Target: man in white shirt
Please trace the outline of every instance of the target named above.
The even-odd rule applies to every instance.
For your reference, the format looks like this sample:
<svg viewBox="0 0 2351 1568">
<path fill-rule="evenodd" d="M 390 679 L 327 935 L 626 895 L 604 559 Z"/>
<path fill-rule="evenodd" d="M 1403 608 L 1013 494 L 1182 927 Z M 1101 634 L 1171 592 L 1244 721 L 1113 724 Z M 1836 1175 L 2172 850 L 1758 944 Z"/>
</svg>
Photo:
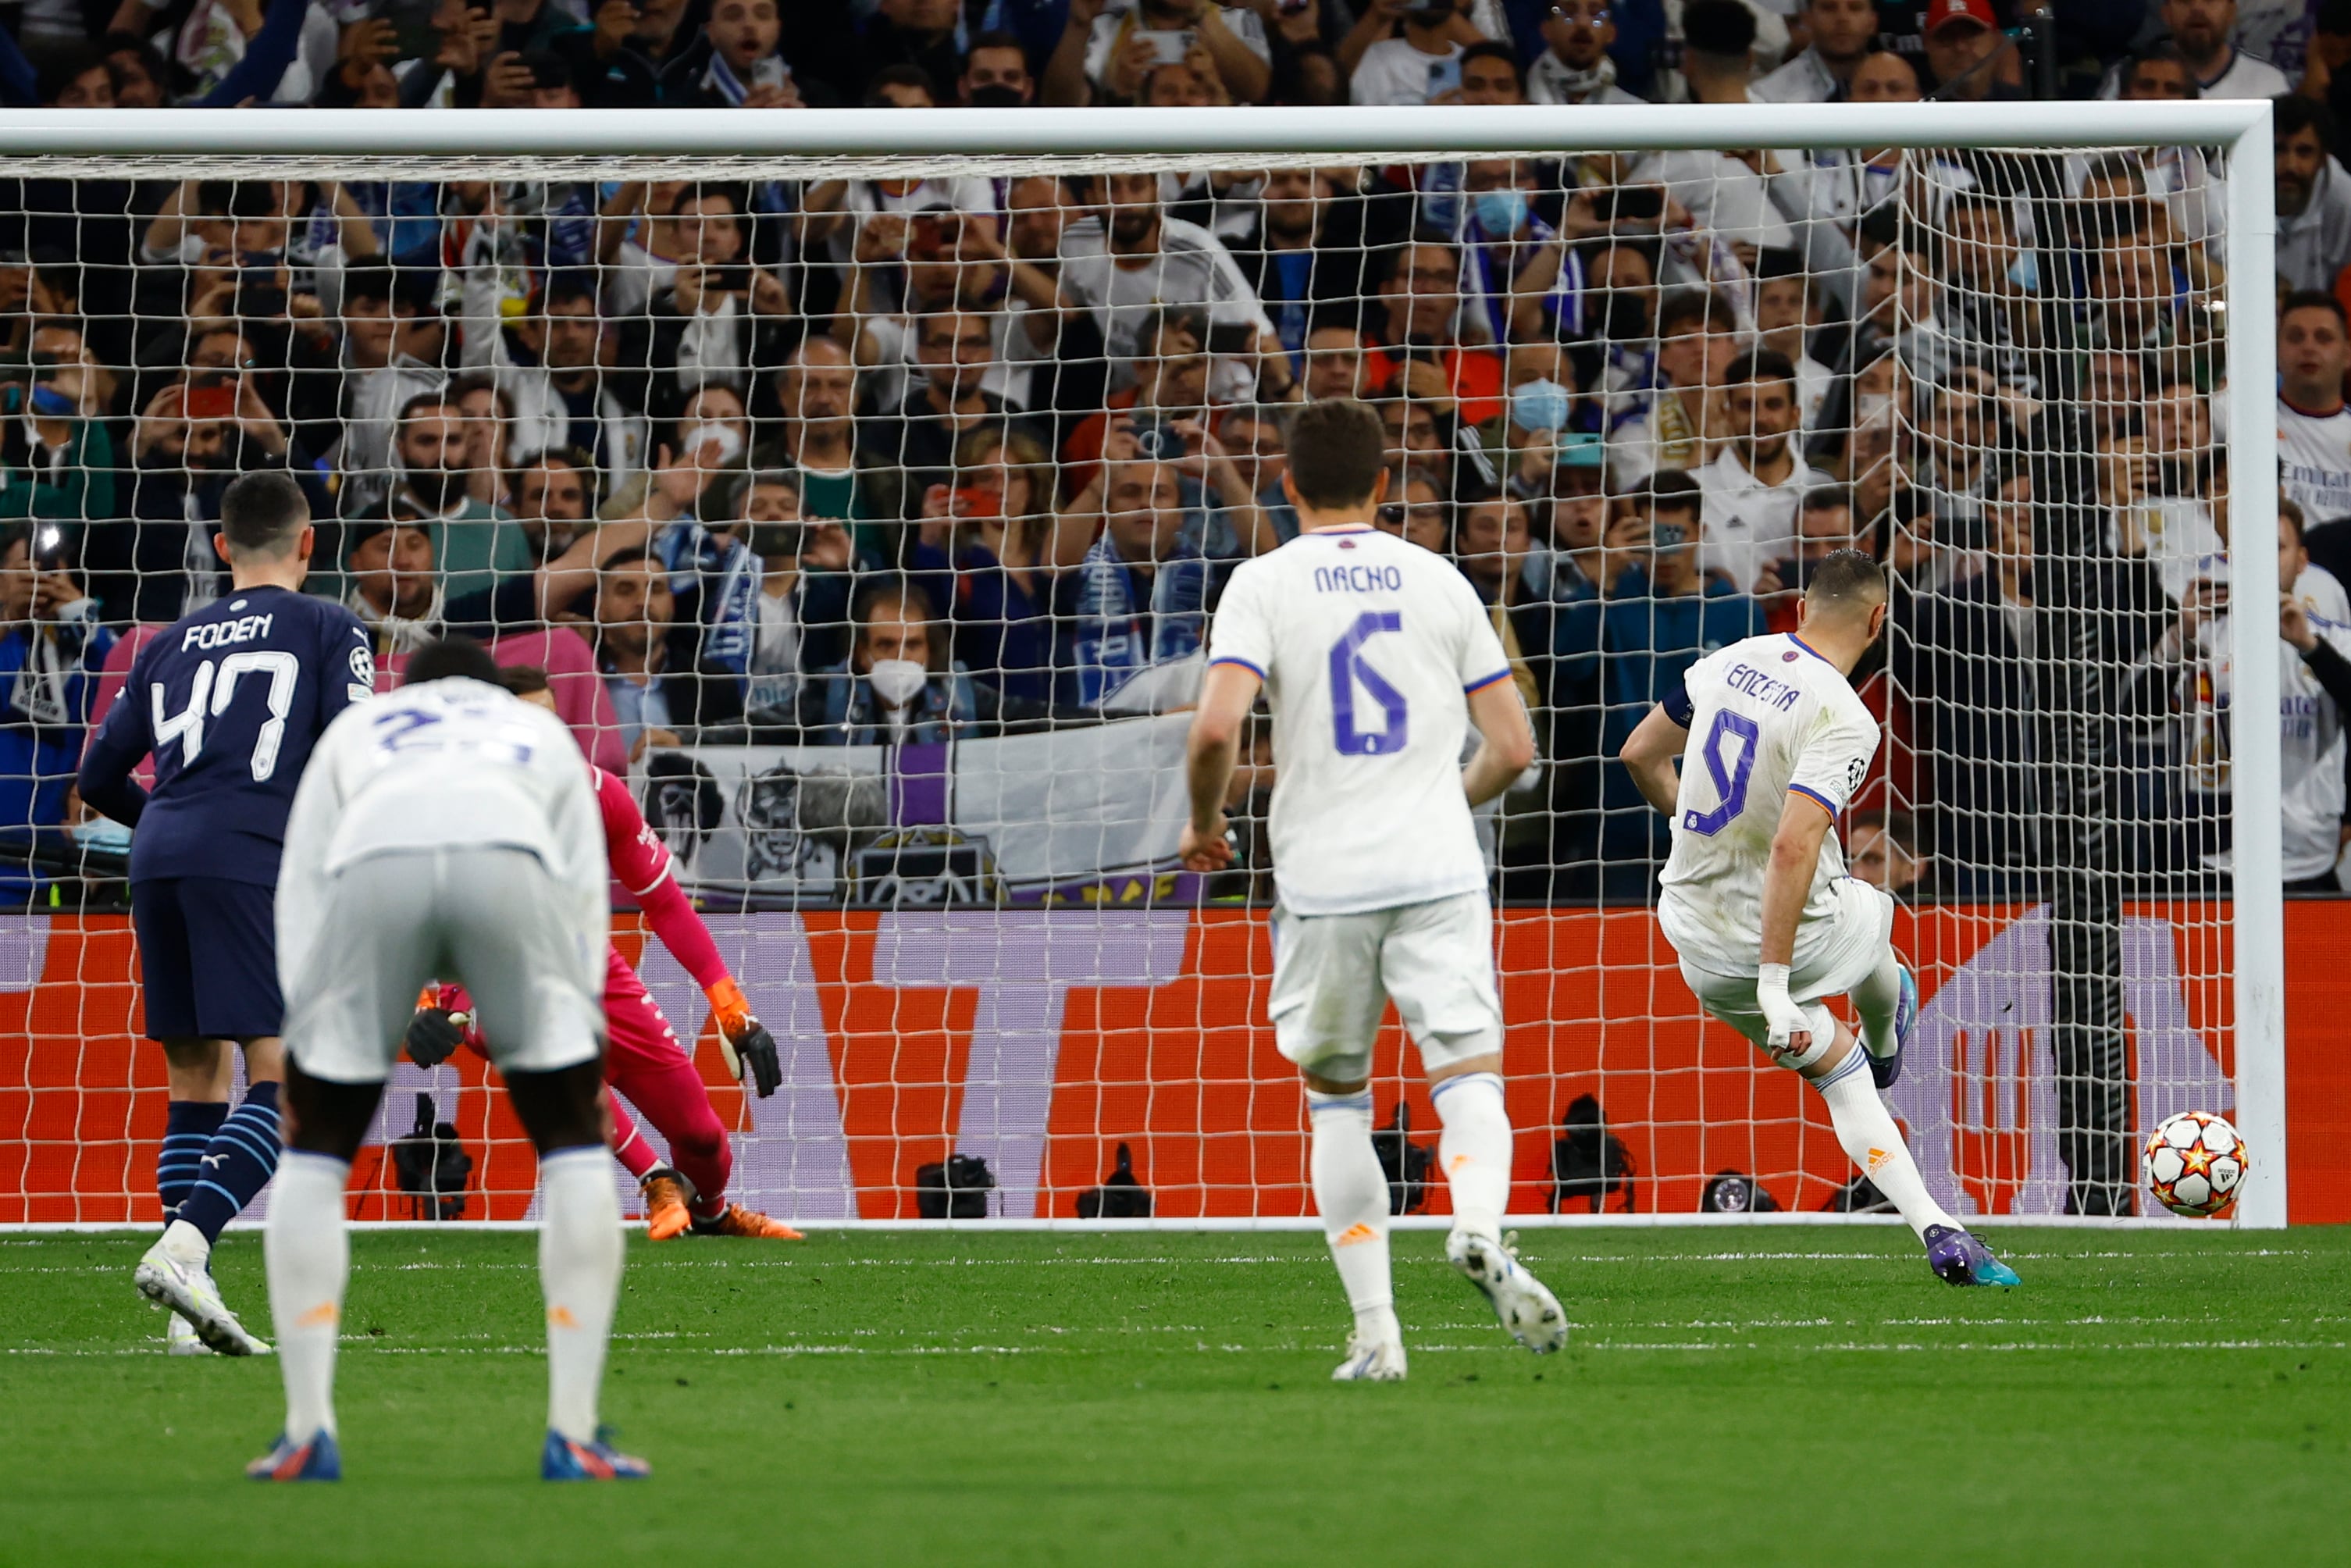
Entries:
<svg viewBox="0 0 2351 1568">
<path fill-rule="evenodd" d="M 1679 956 L 1682 977 L 1703 1007 L 1819 1090 L 1842 1147 L 1920 1236 L 1933 1272 L 1951 1285 L 2015 1285 L 2019 1278 L 1935 1203 L 1878 1092 L 1898 1076 L 1902 1050 L 1917 1014 L 1917 987 L 1891 945 L 1894 903 L 1883 890 L 1851 878 L 1833 827 L 1864 781 L 1880 743 L 1879 728 L 1850 685 L 1850 673 L 1882 632 L 1888 610 L 1885 570 L 1860 550 L 1834 552 L 1813 572 L 1795 633 L 1749 638 L 1701 659 L 1627 737 L 1620 757 L 1648 800 L 1672 821 L 1673 848 L 1661 879 L 1658 925 Z M 1839 994 L 1849 997 L 1863 1019 L 1859 1037 L 1823 1004 Z"/>
<path fill-rule="evenodd" d="M 1877 11 L 1873 0 L 1807 0 L 1802 12 L 1812 42 L 1804 51 L 1750 86 L 1750 98 L 1761 102 L 1819 103 L 1844 96 L 1855 67 L 1871 51 L 1878 31 Z"/>
<path fill-rule="evenodd" d="M 1272 917 L 1275 970 L 1269 1008 L 1280 1051 L 1302 1071 L 1312 1132 L 1311 1182 L 1328 1241 L 1356 1322 L 1335 1380 L 1401 1381 L 1406 1364 L 1390 1283 L 1388 1184 L 1373 1147 L 1372 1045 L 1391 997 L 1416 1046 L 1444 1130 L 1437 1151 L 1456 1216 L 1447 1256 L 1489 1299 L 1506 1330 L 1538 1354 L 1561 1348 L 1568 1327 L 1554 1296 L 1516 1262 L 1499 1230 L 1510 1195 L 1511 1134 L 1500 1078 L 1503 1020 L 1494 976 L 1488 875 L 1471 810 L 1504 791 L 1534 759 L 1533 736 L 1505 653 L 1475 589 L 1447 559 L 1372 527 L 1389 482 L 1381 421 L 1364 403 L 1339 398 L 1308 405 L 1292 423 L 1283 490 L 1301 519 L 1298 538 L 1235 570 L 1221 601 L 1189 747 L 1190 816 L 1180 842 L 1187 869 L 1214 873 L 1231 861 L 1224 807 L 1249 711 L 1262 689 L 1271 708 L 1277 780 L 1269 821 L 1280 901 Z M 1465 768 L 1460 759 L 1473 722 L 1482 742 Z"/>
<path fill-rule="evenodd" d="M 1794 370 L 1784 356 L 1766 349 L 1740 354 L 1726 371 L 1724 401 L 1732 435 L 1715 459 L 1695 473 L 1704 493 L 1700 570 L 1723 578 L 1740 593 L 1766 591 L 1758 585 L 1767 568 L 1796 557 L 1797 511 L 1804 493 L 1825 479 L 1804 462 L 1793 439 L 1802 421 Z"/>
<path fill-rule="evenodd" d="M 2280 311 L 2278 331 L 2278 452 L 2282 493 L 2298 504 L 2312 528 L 2351 515 L 2351 407 L 2346 407 L 2344 392 L 2346 371 L 2351 371 L 2351 330 L 2346 330 L 2345 308 L 2332 294 L 2312 290 L 2288 294 Z"/>
<path fill-rule="evenodd" d="M 1222 243 L 1202 227 L 1164 214 L 1156 174 L 1113 174 L 1096 178 L 1096 211 L 1069 226 L 1061 235 L 1060 287 L 1064 306 L 1091 311 L 1107 347 L 1113 387 L 1132 385 L 1140 329 L 1146 315 L 1162 305 L 1194 305 L 1207 309 L 1213 326 L 1248 328 L 1264 373 L 1277 394 L 1289 385 L 1288 360 L 1259 302 Z"/>
<path fill-rule="evenodd" d="M 2210 99 L 2268 99 L 2291 92 L 2294 85 L 2269 60 L 2234 47 L 2240 25 L 2237 0 L 2163 0 L 2158 12 L 2174 45 L 2193 73 L 2201 97 Z M 2109 71 L 2100 89 L 2100 97 L 2116 98 L 2121 86 L 2118 71 Z"/>
<path fill-rule="evenodd" d="M 288 1144 L 269 1215 L 265 1257 L 288 1412 L 281 1438 L 247 1473 L 270 1481 L 340 1478 L 331 1385 L 348 1267 L 344 1191 L 424 981 L 438 977 L 466 984 L 514 1108 L 537 1148 L 543 1209 L 540 1241 L 550 1396 L 541 1474 L 548 1479 L 627 1479 L 647 1474 L 645 1462 L 614 1451 L 599 1434 L 596 1405 L 622 1266 L 620 1216 L 603 1139 L 601 1066 L 609 873 L 597 799 L 575 742 L 559 719 L 505 691 L 486 649 L 459 638 L 418 650 L 400 692 L 347 710 L 322 736 L 294 798 L 277 903 L 279 976 L 287 1002 Z"/>
<path fill-rule="evenodd" d="M 1616 65 L 1608 52 L 1618 34 L 1607 0 L 1562 0 L 1551 7 L 1541 27 L 1548 49 L 1528 68 L 1526 91 L 1529 101 L 1546 104 L 1633 104 L 1644 101 L 1616 84 Z"/>
</svg>

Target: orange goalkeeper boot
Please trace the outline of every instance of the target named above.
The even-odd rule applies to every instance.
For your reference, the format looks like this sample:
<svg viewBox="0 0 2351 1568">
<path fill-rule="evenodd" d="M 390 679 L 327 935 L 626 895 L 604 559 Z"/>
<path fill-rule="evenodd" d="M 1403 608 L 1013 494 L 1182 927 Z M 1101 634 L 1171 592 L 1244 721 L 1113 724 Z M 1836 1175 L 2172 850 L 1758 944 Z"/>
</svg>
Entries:
<svg viewBox="0 0 2351 1568">
<path fill-rule="evenodd" d="M 780 1240 L 805 1239 L 803 1233 L 758 1211 L 749 1209 L 739 1204 L 731 1204 L 715 1219 L 694 1219 L 693 1228 L 695 1234 L 708 1236 L 726 1236 Z"/>
<path fill-rule="evenodd" d="M 682 1176 L 665 1167 L 657 1167 L 643 1177 L 640 1185 L 645 1199 L 647 1237 L 655 1243 L 674 1239 L 686 1232 L 694 1221 L 689 1207 L 692 1189 Z"/>
</svg>

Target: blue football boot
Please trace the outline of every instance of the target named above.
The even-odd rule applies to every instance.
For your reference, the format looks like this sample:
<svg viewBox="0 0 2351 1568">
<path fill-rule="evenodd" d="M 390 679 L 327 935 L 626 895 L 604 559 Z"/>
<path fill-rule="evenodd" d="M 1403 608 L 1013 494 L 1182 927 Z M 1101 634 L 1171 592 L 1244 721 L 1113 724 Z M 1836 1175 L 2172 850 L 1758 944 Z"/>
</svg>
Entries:
<svg viewBox="0 0 2351 1568">
<path fill-rule="evenodd" d="M 339 1449 L 333 1434 L 321 1430 L 303 1444 L 296 1444 L 281 1433 L 269 1452 L 245 1467 L 248 1479 L 264 1481 L 339 1481 L 341 1478 Z"/>
<path fill-rule="evenodd" d="M 1964 1229 L 1944 1226 L 1929 1226 L 1925 1235 L 1928 1261 L 1933 1273 L 1952 1286 L 2017 1286 L 2022 1281 L 2012 1269 L 1996 1258 L 1983 1242 Z"/>
<path fill-rule="evenodd" d="M 650 1475 L 650 1465 L 645 1459 L 619 1452 L 608 1443 L 601 1430 L 597 1438 L 588 1443 L 575 1442 L 551 1430 L 547 1434 L 541 1458 L 541 1479 L 551 1481 L 589 1481 L 644 1479 Z"/>
</svg>

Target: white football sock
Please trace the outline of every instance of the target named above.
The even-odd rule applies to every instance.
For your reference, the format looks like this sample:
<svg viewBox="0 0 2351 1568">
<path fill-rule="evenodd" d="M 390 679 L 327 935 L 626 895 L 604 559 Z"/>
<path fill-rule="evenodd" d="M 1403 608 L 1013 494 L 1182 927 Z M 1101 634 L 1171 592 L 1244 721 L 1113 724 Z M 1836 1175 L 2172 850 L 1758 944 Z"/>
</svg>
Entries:
<svg viewBox="0 0 2351 1568">
<path fill-rule="evenodd" d="M 1894 1025 L 1899 1000 L 1899 960 L 1889 947 L 1869 977 L 1849 994 L 1862 1019 L 1861 1043 L 1874 1055 L 1882 1059 L 1893 1055 L 1897 1044 Z"/>
<path fill-rule="evenodd" d="M 1851 1160 L 1896 1208 L 1922 1239 L 1929 1225 L 1959 1226 L 1930 1197 L 1897 1127 L 1880 1097 L 1869 1072 L 1866 1053 L 1856 1048 L 1824 1079 L 1813 1082 L 1827 1105 L 1839 1143 Z"/>
<path fill-rule="evenodd" d="M 175 1218 L 169 1224 L 161 1239 L 161 1243 L 168 1253 L 183 1267 L 200 1272 L 208 1272 L 211 1244 L 201 1229 L 187 1221 Z"/>
<path fill-rule="evenodd" d="M 1478 1072 L 1448 1078 L 1432 1086 L 1432 1099 L 1443 1126 L 1437 1160 L 1449 1186 L 1456 1229 L 1497 1239 L 1510 1198 L 1512 1134 L 1505 1105 L 1502 1080 L 1494 1072 Z"/>
<path fill-rule="evenodd" d="M 620 1209 L 603 1145 L 563 1149 L 542 1157 L 539 1166 L 542 1198 L 539 1261 L 548 1326 L 550 1429 L 573 1441 L 587 1443 L 596 1438 L 601 1381 L 623 1262 Z"/>
<path fill-rule="evenodd" d="M 1394 1312 L 1389 1248 L 1390 1188 L 1372 1143 L 1372 1099 L 1368 1090 L 1348 1096 L 1306 1092 L 1311 1131 L 1311 1182 L 1332 1257 L 1354 1316 L 1356 1335 L 1371 1341 L 1401 1341 L 1400 1328 Z"/>
<path fill-rule="evenodd" d="M 332 1392 L 341 1307 L 350 1269 L 344 1197 L 350 1168 L 347 1163 L 321 1154 L 288 1148 L 278 1166 L 265 1235 L 265 1261 L 277 1354 L 287 1401 L 286 1437 L 298 1445 L 321 1431 L 335 1433 Z"/>
</svg>

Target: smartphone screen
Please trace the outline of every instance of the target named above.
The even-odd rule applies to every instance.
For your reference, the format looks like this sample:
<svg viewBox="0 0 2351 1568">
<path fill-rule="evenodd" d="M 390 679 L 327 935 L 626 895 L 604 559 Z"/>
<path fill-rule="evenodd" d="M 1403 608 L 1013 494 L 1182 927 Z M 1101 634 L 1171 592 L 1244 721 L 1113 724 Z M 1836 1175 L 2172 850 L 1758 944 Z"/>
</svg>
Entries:
<svg viewBox="0 0 2351 1568">
<path fill-rule="evenodd" d="M 188 387 L 183 402 L 185 417 L 192 420 L 216 420 L 231 417 L 235 410 L 236 389 L 227 383 Z"/>
<path fill-rule="evenodd" d="M 1155 63 L 1165 64 L 1180 62 L 1186 57 L 1196 36 L 1188 30 L 1138 29 L 1134 36 L 1150 41 L 1154 47 Z"/>
</svg>

